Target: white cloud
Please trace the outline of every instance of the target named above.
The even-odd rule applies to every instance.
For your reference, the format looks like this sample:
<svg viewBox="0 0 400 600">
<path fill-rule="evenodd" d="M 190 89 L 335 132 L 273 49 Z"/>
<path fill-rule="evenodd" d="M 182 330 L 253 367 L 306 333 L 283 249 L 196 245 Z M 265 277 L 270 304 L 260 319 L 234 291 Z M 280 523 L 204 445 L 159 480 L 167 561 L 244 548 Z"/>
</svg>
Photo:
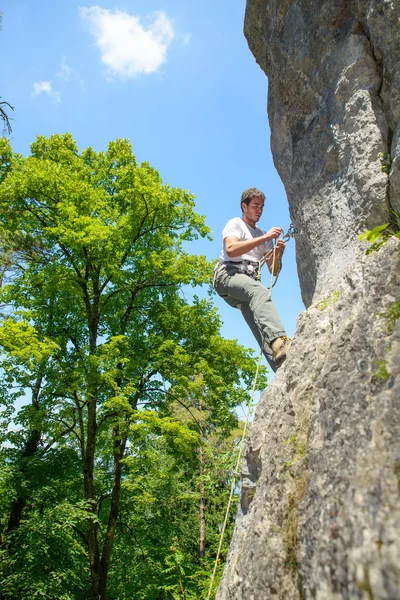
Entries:
<svg viewBox="0 0 400 600">
<path fill-rule="evenodd" d="M 190 42 L 191 36 L 193 34 L 189 33 L 185 33 L 187 34 L 184 34 L 183 39 L 183 44 L 186 45 Z"/>
<path fill-rule="evenodd" d="M 57 77 L 61 79 L 65 82 L 69 84 L 69 83 L 74 82 L 79 84 L 82 90 L 84 89 L 84 81 L 78 71 L 72 68 L 68 65 L 65 57 L 63 57 L 61 62 L 60 69 L 56 74 Z"/>
<path fill-rule="evenodd" d="M 108 68 L 111 74 L 116 74 L 124 78 L 134 77 L 141 74 L 148 74 L 156 72 L 162 64 L 166 61 L 168 48 L 174 37 L 174 30 L 172 22 L 164 12 L 157 12 L 147 28 L 142 25 L 139 17 L 120 11 L 112 11 L 95 6 L 87 8 L 80 7 L 80 15 L 88 23 L 89 29 L 95 39 L 95 45 L 100 49 L 101 59 Z"/>
<path fill-rule="evenodd" d="M 50 93 L 52 88 L 50 82 L 45 81 L 41 81 L 33 84 L 33 94 L 36 95 L 40 94 L 42 92 Z"/>
<path fill-rule="evenodd" d="M 39 95 L 41 93 L 47 93 L 50 97 L 54 103 L 61 103 L 61 96 L 59 92 L 55 90 L 53 90 L 52 85 L 50 81 L 40 81 L 34 83 L 33 86 L 32 95 L 35 96 Z"/>
<path fill-rule="evenodd" d="M 62 78 L 66 81 L 68 82 L 72 79 L 74 75 L 74 71 L 68 66 L 66 62 L 65 56 L 62 60 L 61 66 L 60 70 L 56 75 Z"/>
</svg>

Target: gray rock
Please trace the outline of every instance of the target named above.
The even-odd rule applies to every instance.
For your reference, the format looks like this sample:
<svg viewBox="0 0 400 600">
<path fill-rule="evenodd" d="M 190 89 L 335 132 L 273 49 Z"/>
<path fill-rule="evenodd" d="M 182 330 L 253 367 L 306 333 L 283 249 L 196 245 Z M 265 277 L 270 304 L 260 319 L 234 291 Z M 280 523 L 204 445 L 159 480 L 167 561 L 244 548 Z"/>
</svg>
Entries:
<svg viewBox="0 0 400 600">
<path fill-rule="evenodd" d="M 389 220 L 389 208 L 400 211 L 400 38 L 399 29 L 400 5 L 398 0 L 352 0 L 247 0 L 245 32 L 250 48 L 269 80 L 268 112 L 271 129 L 271 143 L 274 160 L 287 192 L 292 220 L 299 233 L 296 239 L 297 262 L 303 299 L 307 307 L 330 281 L 333 286 L 344 270 L 360 253 L 357 234 Z"/>
<path fill-rule="evenodd" d="M 261 600 L 273 598 L 285 600 L 400 600 L 400 320 L 391 331 L 384 316 L 400 293 L 400 241 L 392 237 L 379 251 L 365 255 L 366 243 L 359 242 L 357 234 L 393 219 L 392 208 L 400 212 L 400 0 L 247 0 L 245 33 L 252 51 L 269 80 L 268 112 L 274 161 L 285 186 L 296 234 L 296 251 L 301 290 L 307 309 L 299 317 L 293 345 L 284 365 L 261 398 L 248 440 L 242 470 L 241 503 L 229 554 L 217 600 Z"/>
<path fill-rule="evenodd" d="M 287 360 L 263 395 L 248 440 L 242 472 L 243 482 L 241 504 L 230 552 L 217 600 L 262 600 L 272 598 L 286 600 L 399 599 L 400 592 L 400 320 L 390 335 L 384 314 L 400 290 L 400 241 L 392 239 L 377 252 L 362 257 L 344 276 L 338 289 L 300 314 L 293 345 Z"/>
</svg>

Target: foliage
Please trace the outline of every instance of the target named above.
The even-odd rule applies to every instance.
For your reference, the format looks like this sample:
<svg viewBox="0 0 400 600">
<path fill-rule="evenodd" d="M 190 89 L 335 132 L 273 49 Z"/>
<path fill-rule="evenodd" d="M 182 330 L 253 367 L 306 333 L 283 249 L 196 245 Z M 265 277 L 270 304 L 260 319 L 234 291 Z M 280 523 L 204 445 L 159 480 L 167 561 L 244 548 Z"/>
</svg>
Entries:
<svg viewBox="0 0 400 600">
<path fill-rule="evenodd" d="M 374 376 L 378 379 L 382 380 L 383 381 L 387 381 L 390 377 L 390 373 L 387 372 L 385 361 L 381 360 L 375 360 L 374 363 Z"/>
<path fill-rule="evenodd" d="M 400 239 L 400 216 L 395 210 L 389 210 L 392 218 L 391 222 L 386 223 L 376 227 L 371 230 L 368 230 L 359 236 L 359 241 L 365 240 L 372 245 L 367 249 L 366 254 L 370 253 L 377 250 L 389 239 L 394 236 Z"/>
<path fill-rule="evenodd" d="M 208 284 L 213 267 L 204 257 L 189 254 L 186 247 L 199 236 L 209 236 L 204 219 L 194 211 L 194 197 L 186 191 L 168 186 L 148 163 L 138 165 L 127 140 L 112 141 L 104 153 L 88 148 L 80 153 L 71 135 L 38 136 L 27 159 L 13 153 L 7 140 L 0 141 L 0 241 L 3 252 L 1 301 L 4 309 L 0 323 L 1 369 L 5 380 L 1 388 L 3 449 L 0 483 L 4 488 L 0 515 L 3 559 L 0 569 L 4 598 L 32 597 L 71 598 L 201 598 L 216 543 L 216 528 L 229 484 L 228 465 L 234 451 L 235 406 L 247 400 L 257 363 L 250 353 L 235 342 L 221 338 L 219 317 L 211 302 L 195 296 L 191 304 L 186 300 L 181 287 Z M 198 516 L 200 447 L 205 456 L 202 475 L 207 501 L 207 559 L 198 559 Z M 263 372 L 258 387 L 266 385 Z"/>
<path fill-rule="evenodd" d="M 117 543 L 116 554 L 120 559 L 113 564 L 110 593 L 112 597 L 121 599 L 142 598 L 148 600 L 171 597 L 193 599 L 204 599 L 219 539 L 218 534 L 218 524 L 222 522 L 229 492 L 230 476 L 228 467 L 232 468 L 232 463 L 235 457 L 232 446 L 233 438 L 223 438 L 217 432 L 207 444 L 205 478 L 207 499 L 207 534 L 209 558 L 205 560 L 198 560 L 198 532 L 199 478 L 197 453 L 193 453 L 184 460 L 162 439 L 156 438 L 146 441 L 146 451 L 139 457 L 130 454 L 126 459 L 128 477 L 124 483 L 124 504 L 121 514 L 121 531 Z M 224 552 L 226 557 L 229 538 L 224 545 Z M 234 523 L 231 519 L 230 532 Z M 136 557 L 132 561 L 132 551 Z M 215 447 L 216 439 L 220 445 Z"/>
<path fill-rule="evenodd" d="M 392 333 L 396 323 L 400 318 L 400 297 L 398 297 L 383 313 L 379 314 L 385 319 L 388 329 L 389 333 Z"/>
<path fill-rule="evenodd" d="M 381 167 L 381 171 L 385 173 L 387 175 L 389 175 L 391 170 L 392 164 L 392 157 L 385 152 L 386 153 L 381 153 L 380 157 Z"/>
<path fill-rule="evenodd" d="M 385 223 L 385 224 L 378 226 L 371 230 L 368 230 L 359 236 L 360 241 L 364 240 L 368 241 L 371 245 L 368 249 L 366 253 L 368 254 L 379 249 L 383 244 L 387 241 L 388 237 L 387 231 L 391 223 Z"/>
</svg>

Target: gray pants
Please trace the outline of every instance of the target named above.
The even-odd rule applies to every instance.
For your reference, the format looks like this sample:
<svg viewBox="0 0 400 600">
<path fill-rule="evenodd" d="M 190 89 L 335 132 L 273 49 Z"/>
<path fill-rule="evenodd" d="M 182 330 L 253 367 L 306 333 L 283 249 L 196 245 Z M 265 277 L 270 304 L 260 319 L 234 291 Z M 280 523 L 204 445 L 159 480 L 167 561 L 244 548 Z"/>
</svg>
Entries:
<svg viewBox="0 0 400 600">
<path fill-rule="evenodd" d="M 271 299 L 271 293 L 262 283 L 245 274 L 240 272 L 238 266 L 229 263 L 222 266 L 221 262 L 216 268 L 213 284 L 216 291 L 230 306 L 240 309 L 244 318 L 249 326 L 265 357 L 273 370 L 277 369 L 270 344 L 274 339 L 286 335 L 284 328 L 276 308 Z"/>
</svg>

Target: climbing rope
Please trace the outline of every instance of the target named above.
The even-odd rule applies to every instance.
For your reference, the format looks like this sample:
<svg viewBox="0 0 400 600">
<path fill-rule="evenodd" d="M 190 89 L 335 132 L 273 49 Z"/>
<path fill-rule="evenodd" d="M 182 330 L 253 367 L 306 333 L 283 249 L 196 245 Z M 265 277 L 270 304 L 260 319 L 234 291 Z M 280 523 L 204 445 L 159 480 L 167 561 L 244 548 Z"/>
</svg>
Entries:
<svg viewBox="0 0 400 600">
<path fill-rule="evenodd" d="M 227 507 L 223 524 L 220 535 L 219 545 L 215 561 L 209 589 L 207 597 L 207 600 L 210 600 L 211 595 L 217 569 L 225 531 L 229 516 L 233 496 L 236 485 L 237 478 L 239 477 L 239 468 L 242 456 L 242 453 L 244 445 L 244 440 L 247 434 L 247 429 L 249 420 L 258 378 L 262 355 L 262 350 L 258 360 L 254 381 L 250 398 L 247 404 L 247 411 L 246 418 L 241 439 L 239 446 L 239 450 L 235 468 L 233 472 L 233 478 Z"/>
<path fill-rule="evenodd" d="M 273 261 L 270 270 L 271 275 L 269 288 L 272 296 L 272 288 L 276 285 L 280 272 L 280 267 L 277 274 L 275 276 L 275 264 L 277 253 L 275 249 L 276 247 L 277 240 L 280 236 L 278 238 L 273 240 L 273 248 L 270 252 L 272 251 Z M 287 241 L 294 236 L 297 232 L 292 223 L 291 223 L 288 230 L 286 234 L 281 229 L 282 240 L 286 242 Z M 261 281 L 261 269 L 264 264 L 268 261 L 272 254 L 269 253 L 268 259 L 264 255 L 258 265 L 258 271 L 257 280 Z M 281 260 L 281 255 L 278 259 Z"/>
<path fill-rule="evenodd" d="M 247 411 L 246 418 L 241 439 L 239 446 L 239 451 L 233 475 L 229 498 L 223 525 L 221 530 L 219 544 L 210 583 L 208 594 L 206 600 L 210 600 L 214 583 L 220 555 L 225 532 L 237 479 L 239 476 L 239 468 L 242 456 L 242 453 L 252 406 L 258 378 L 262 355 L 262 350 L 261 350 L 257 365 L 254 381 L 250 398 L 247 407 Z M 280 270 L 277 275 L 272 275 L 275 271 L 276 251 L 275 253 L 276 240 L 273 240 L 273 258 L 271 268 L 271 274 L 269 290 L 272 296 L 272 290 L 278 279 Z M 297 233 L 297 232 L 291 223 L 286 235 L 281 230 L 282 240 L 287 241 Z M 259 262 L 257 279 L 261 280 L 261 267 L 267 262 L 264 256 Z M 275 282 L 272 281 L 275 276 Z"/>
</svg>

